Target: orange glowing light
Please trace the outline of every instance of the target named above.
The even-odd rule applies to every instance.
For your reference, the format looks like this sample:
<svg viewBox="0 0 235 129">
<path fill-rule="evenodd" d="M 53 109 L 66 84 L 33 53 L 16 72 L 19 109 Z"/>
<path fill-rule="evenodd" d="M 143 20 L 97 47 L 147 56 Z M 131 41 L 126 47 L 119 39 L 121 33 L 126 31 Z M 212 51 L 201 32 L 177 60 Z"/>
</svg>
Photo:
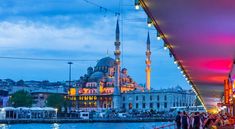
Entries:
<svg viewBox="0 0 235 129">
<path fill-rule="evenodd" d="M 224 81 L 224 102 L 225 104 L 229 104 L 229 99 L 230 93 L 229 93 L 231 89 L 229 86 L 229 80 L 227 79 L 225 80 Z"/>
<path fill-rule="evenodd" d="M 69 96 L 70 95 L 71 96 L 75 96 L 76 94 L 76 89 L 74 88 L 70 88 Z"/>
</svg>

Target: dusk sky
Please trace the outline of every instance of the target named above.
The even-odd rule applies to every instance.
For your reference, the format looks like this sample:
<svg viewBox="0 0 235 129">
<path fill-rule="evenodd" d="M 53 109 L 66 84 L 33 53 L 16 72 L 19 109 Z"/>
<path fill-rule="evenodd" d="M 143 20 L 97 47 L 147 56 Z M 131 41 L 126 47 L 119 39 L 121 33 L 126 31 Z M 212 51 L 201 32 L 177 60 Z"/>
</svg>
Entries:
<svg viewBox="0 0 235 129">
<path fill-rule="evenodd" d="M 74 61 L 72 68 L 72 79 L 77 79 L 86 73 L 87 67 L 96 65 L 96 60 L 100 59 L 108 55 L 114 58 L 113 52 L 115 48 L 114 46 L 115 36 L 115 29 L 117 17 L 113 12 L 120 12 L 120 30 L 122 59 L 121 57 L 122 66 L 128 69 L 129 75 L 138 83 L 145 83 L 145 57 L 147 33 L 149 30 L 150 34 L 152 57 L 151 55 L 152 62 L 151 87 L 156 89 L 172 87 L 178 85 L 189 90 L 189 86 L 169 55 L 169 51 L 163 50 L 163 41 L 158 41 L 156 37 L 156 31 L 154 27 L 148 28 L 146 24 L 146 15 L 143 9 L 137 10 L 134 9 L 134 0 L 101 0 L 92 0 L 96 5 L 90 3 L 83 0 L 2 0 L 0 6 L 0 79 L 10 78 L 14 80 L 24 79 L 25 80 L 39 80 L 62 81 L 68 79 L 68 66 L 67 61 L 38 61 L 5 59 L 1 57 L 39 58 L 52 59 L 62 59 L 93 60 L 91 61 Z M 102 8 L 95 5 L 103 6 Z"/>
</svg>

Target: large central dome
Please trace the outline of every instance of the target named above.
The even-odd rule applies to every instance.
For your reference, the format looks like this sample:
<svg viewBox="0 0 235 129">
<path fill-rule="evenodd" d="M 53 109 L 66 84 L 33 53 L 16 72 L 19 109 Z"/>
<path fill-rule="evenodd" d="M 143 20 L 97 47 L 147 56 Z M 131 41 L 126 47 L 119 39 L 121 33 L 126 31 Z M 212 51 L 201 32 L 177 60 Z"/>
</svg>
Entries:
<svg viewBox="0 0 235 129">
<path fill-rule="evenodd" d="M 113 67 L 115 64 L 115 60 L 113 58 L 109 57 L 105 57 L 105 58 L 100 59 L 97 64 L 96 67 Z"/>
</svg>

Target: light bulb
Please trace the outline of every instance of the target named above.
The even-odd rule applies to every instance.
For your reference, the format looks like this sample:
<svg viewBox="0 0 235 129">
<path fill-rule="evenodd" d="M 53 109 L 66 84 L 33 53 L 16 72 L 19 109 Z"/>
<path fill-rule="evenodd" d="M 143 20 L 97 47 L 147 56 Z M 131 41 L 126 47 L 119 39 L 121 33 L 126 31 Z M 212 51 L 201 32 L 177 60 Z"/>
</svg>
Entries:
<svg viewBox="0 0 235 129">
<path fill-rule="evenodd" d="M 138 10 L 140 9 L 140 4 L 139 0 L 135 0 L 135 9 Z"/>
<path fill-rule="evenodd" d="M 135 7 L 136 10 L 139 10 L 140 8 L 139 4 L 136 4 Z"/>
<path fill-rule="evenodd" d="M 160 40 L 161 38 L 161 36 L 159 32 L 157 32 L 157 40 Z"/>
<path fill-rule="evenodd" d="M 152 21 L 150 17 L 147 18 L 147 23 L 148 27 L 151 27 L 152 25 Z"/>
<path fill-rule="evenodd" d="M 174 64 L 177 64 L 177 60 L 176 61 L 175 59 Z"/>
<path fill-rule="evenodd" d="M 164 50 L 167 50 L 168 47 L 166 43 L 164 45 Z"/>
<path fill-rule="evenodd" d="M 162 37 L 157 37 L 157 40 L 160 40 L 161 38 Z"/>
</svg>

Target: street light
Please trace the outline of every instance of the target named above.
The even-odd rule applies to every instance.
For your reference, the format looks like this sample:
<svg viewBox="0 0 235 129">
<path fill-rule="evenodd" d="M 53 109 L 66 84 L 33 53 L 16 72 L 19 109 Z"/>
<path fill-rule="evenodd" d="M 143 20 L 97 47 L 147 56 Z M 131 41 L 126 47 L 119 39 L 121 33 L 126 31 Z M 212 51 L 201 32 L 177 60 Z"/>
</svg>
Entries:
<svg viewBox="0 0 235 129">
<path fill-rule="evenodd" d="M 68 62 L 69 66 L 69 89 L 71 86 L 71 65 L 74 63 L 72 62 Z"/>
<path fill-rule="evenodd" d="M 69 83 L 68 90 L 68 94 L 67 98 L 69 103 L 71 103 L 70 99 L 70 95 L 71 81 L 71 64 L 72 66 L 73 62 L 68 62 L 69 68 Z M 69 106 L 67 109 L 67 113 L 69 110 Z"/>
</svg>

